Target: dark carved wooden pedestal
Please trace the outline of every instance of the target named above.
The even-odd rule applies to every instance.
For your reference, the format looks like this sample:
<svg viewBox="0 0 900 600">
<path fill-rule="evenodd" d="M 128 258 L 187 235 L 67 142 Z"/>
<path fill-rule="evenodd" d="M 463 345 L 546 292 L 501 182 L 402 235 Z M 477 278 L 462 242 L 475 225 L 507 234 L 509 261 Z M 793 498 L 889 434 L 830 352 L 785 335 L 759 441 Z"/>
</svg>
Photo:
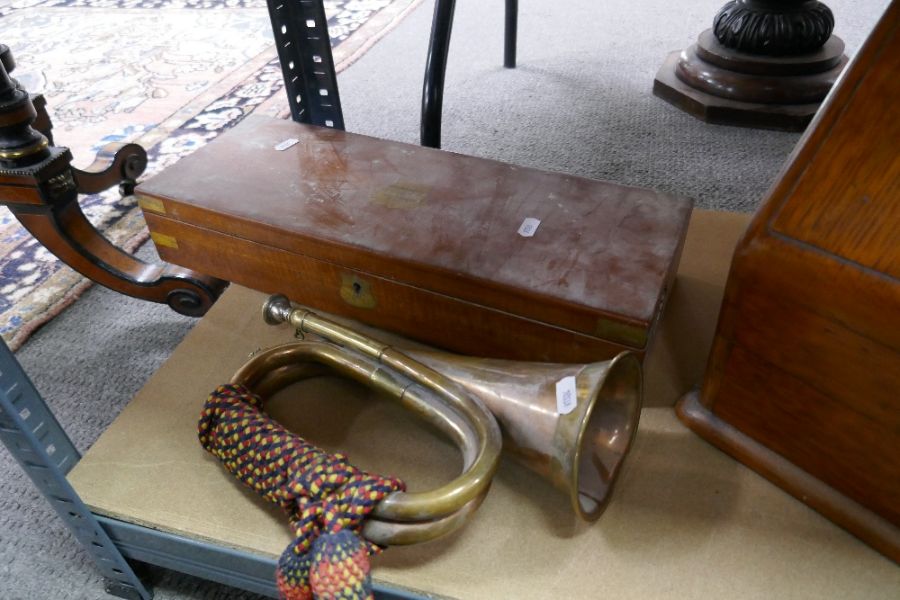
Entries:
<svg viewBox="0 0 900 600">
<path fill-rule="evenodd" d="M 225 282 L 166 263 L 148 264 L 115 247 L 92 226 L 78 204 L 78 193 L 96 193 L 117 185 L 123 194 L 131 193 L 147 162 L 145 150 L 137 144 L 109 144 L 102 149 L 93 164 L 82 171 L 71 166 L 72 155 L 67 148 L 53 146 L 50 132 L 52 125 L 45 108 L 45 100 L 41 95 L 31 96 L 9 75 L 16 65 L 8 47 L 0 44 L 0 204 L 5 204 L 29 232 L 58 258 L 85 276 L 116 291 L 139 298 L 169 304 L 175 311 L 192 316 L 202 316 L 226 286 Z"/>
<path fill-rule="evenodd" d="M 830 9 L 820 2 L 811 0 L 730 0 L 716 16 L 712 28 L 700 33 L 696 44 L 683 51 L 671 53 L 657 74 L 654 84 L 654 94 L 705 121 L 716 123 L 800 131 L 806 127 L 847 63 L 843 41 L 832 34 L 834 19 Z"/>
</svg>

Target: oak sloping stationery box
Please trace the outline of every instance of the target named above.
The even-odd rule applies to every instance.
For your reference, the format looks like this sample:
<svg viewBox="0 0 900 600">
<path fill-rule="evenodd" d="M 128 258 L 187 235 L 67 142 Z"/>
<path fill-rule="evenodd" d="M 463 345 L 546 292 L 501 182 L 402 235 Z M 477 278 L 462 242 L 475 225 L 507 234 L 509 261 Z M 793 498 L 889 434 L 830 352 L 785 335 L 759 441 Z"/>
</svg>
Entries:
<svg viewBox="0 0 900 600">
<path fill-rule="evenodd" d="M 472 355 L 548 361 L 588 361 L 609 357 L 624 349 L 645 352 L 674 278 L 692 206 L 691 200 L 642 189 L 537 170 L 283 120 L 250 116 L 238 126 L 139 186 L 136 192 L 162 259 L 265 292 L 281 292 L 300 303 L 348 317 L 453 351 Z"/>
</svg>

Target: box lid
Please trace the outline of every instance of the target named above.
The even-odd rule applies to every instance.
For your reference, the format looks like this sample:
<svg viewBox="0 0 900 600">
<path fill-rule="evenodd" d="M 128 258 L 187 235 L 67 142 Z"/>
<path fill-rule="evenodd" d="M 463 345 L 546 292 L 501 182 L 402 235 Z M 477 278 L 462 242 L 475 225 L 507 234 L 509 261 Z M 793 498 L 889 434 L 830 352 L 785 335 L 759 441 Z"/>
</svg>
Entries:
<svg viewBox="0 0 900 600">
<path fill-rule="evenodd" d="M 139 186 L 136 192 L 144 208 L 196 226 L 270 245 L 496 309 L 640 348 L 644 347 L 677 262 L 693 201 L 649 190 L 515 166 L 494 161 L 266 117 L 250 116 L 236 127 Z M 528 236 L 527 222 L 537 226 Z"/>
</svg>

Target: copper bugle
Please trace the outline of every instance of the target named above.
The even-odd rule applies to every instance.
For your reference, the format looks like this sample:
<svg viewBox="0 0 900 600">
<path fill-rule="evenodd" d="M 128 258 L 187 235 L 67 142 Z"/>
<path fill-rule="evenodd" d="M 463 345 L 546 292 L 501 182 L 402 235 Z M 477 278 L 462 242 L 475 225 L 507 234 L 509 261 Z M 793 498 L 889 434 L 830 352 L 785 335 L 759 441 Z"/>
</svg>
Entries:
<svg viewBox="0 0 900 600">
<path fill-rule="evenodd" d="M 464 474 L 431 495 L 441 498 L 444 488 L 467 487 L 471 493 L 433 502 L 438 512 L 420 507 L 393 513 L 391 509 L 408 501 L 415 504 L 414 494 L 385 499 L 374 514 L 376 523 L 363 534 L 380 543 L 411 543 L 431 539 L 462 525 L 486 495 L 490 481 L 469 482 L 473 448 L 480 448 L 485 466 L 479 474 L 489 479 L 496 467 L 496 456 L 487 456 L 500 445 L 496 440 L 469 439 L 465 436 L 477 435 L 473 422 L 490 438 L 495 430 L 482 422 L 485 414 L 499 425 L 503 449 L 565 492 L 576 515 L 588 521 L 596 520 L 607 506 L 615 482 L 637 430 L 642 401 L 642 365 L 633 353 L 623 352 L 611 360 L 587 364 L 555 364 L 476 358 L 435 351 L 397 349 L 303 308 L 294 308 L 286 297 L 275 294 L 263 305 L 263 317 L 268 324 L 288 323 L 299 332 L 317 336 L 325 341 L 293 342 L 265 352 L 282 353 L 282 359 L 263 366 L 253 358 L 242 371 L 254 371 L 251 380 L 271 388 L 283 387 L 281 380 L 298 380 L 306 350 L 289 350 L 302 344 L 328 345 L 342 356 L 337 367 L 333 363 L 326 366 L 360 380 L 366 368 L 386 367 L 398 378 L 394 385 L 417 390 L 410 404 L 398 388 L 393 395 L 451 436 L 464 455 Z M 558 386 L 576 391 L 570 412 L 561 410 Z M 450 393 L 449 405 L 440 406 L 445 394 Z M 271 377 L 279 367 L 284 375 Z M 358 369 L 357 362 L 371 366 Z"/>
</svg>

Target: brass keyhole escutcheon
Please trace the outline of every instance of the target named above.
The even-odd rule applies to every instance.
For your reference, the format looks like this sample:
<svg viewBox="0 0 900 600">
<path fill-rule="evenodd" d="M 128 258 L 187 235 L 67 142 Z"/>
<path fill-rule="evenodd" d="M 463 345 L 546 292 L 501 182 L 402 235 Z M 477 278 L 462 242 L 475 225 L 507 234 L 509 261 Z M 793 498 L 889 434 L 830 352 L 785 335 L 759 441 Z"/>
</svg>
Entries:
<svg viewBox="0 0 900 600">
<path fill-rule="evenodd" d="M 377 302 L 373 294 L 371 283 L 358 275 L 353 273 L 342 273 L 341 280 L 340 296 L 346 303 L 354 307 L 370 309 L 377 307 Z"/>
</svg>

